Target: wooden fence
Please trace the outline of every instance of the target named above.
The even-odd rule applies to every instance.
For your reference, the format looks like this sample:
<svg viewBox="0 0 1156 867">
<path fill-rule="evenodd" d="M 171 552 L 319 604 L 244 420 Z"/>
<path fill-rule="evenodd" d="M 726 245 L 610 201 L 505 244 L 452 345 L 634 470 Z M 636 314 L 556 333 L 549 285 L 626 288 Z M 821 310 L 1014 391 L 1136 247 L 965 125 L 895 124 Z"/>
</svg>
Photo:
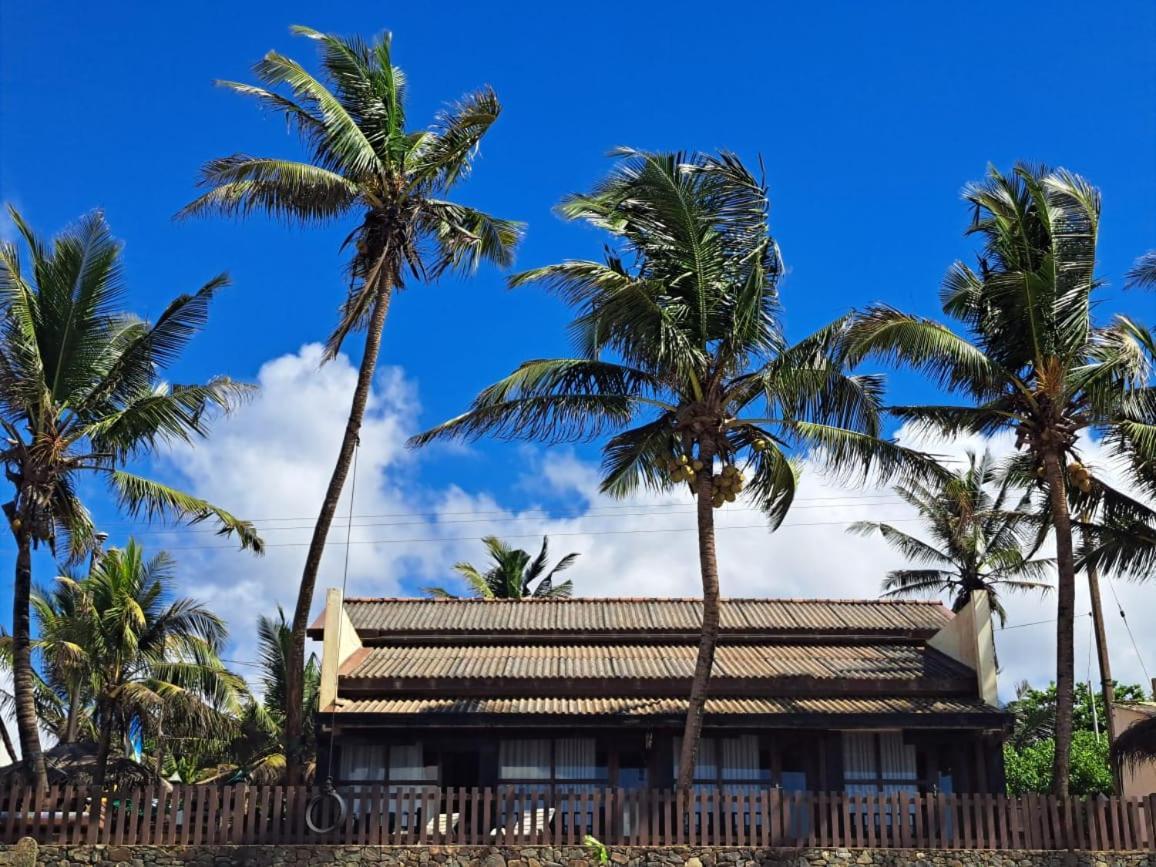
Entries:
<svg viewBox="0 0 1156 867">
<path fill-rule="evenodd" d="M 320 835 L 307 828 L 307 810 L 314 809 L 313 826 L 334 825 L 333 801 L 312 802 L 319 789 L 276 786 L 181 786 L 100 793 L 79 786 L 52 787 L 45 791 L 14 788 L 0 795 L 0 842 L 10 843 L 29 835 L 44 843 L 129 845 L 278 844 L 332 843 L 382 845 L 448 844 L 469 845 L 531 844 L 580 845 L 588 834 L 607 845 L 661 845 L 950 849 L 1156 851 L 1156 797 L 1069 799 L 1033 795 L 1017 798 L 995 795 L 789 793 L 774 789 L 702 789 L 687 795 L 665 790 L 582 787 L 455 788 L 346 786 L 340 790 L 348 808 L 336 828 Z"/>
</svg>

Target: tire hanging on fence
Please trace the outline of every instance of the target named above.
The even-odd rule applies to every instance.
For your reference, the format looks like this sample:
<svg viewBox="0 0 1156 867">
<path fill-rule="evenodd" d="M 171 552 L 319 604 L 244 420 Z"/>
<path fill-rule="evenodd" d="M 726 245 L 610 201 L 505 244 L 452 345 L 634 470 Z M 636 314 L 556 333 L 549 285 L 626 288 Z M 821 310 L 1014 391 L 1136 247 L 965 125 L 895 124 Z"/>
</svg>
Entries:
<svg viewBox="0 0 1156 867">
<path fill-rule="evenodd" d="M 334 787 L 331 778 L 325 784 L 321 792 L 312 796 L 306 808 L 305 815 L 305 824 L 311 832 L 320 835 L 326 834 L 340 827 L 346 818 L 348 807 L 346 800 Z M 335 808 L 330 822 L 325 825 L 320 825 L 317 816 L 318 807 L 330 800 Z"/>
</svg>

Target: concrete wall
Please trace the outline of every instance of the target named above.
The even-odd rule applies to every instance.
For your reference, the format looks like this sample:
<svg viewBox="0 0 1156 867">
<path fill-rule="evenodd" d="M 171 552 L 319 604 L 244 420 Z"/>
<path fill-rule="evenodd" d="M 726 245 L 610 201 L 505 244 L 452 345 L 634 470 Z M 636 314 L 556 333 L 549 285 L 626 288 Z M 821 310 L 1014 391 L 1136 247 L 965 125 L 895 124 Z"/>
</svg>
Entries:
<svg viewBox="0 0 1156 867">
<path fill-rule="evenodd" d="M 282 865 L 380 865 L 384 867 L 598 867 L 599 861 L 589 848 L 572 846 L 556 847 L 401 847 L 305 845 L 299 846 L 202 846 L 172 847 L 134 846 L 37 846 L 30 838 L 14 846 L 0 847 L 0 864 L 29 867 L 36 864 L 61 867 L 83 864 L 140 867 L 275 867 Z M 742 848 L 648 847 L 617 847 L 609 851 L 609 867 L 908 867 L 1120 867 L 1156 867 L 1156 853 L 1090 853 L 1011 851 L 1006 852 L 824 849 L 776 850 Z"/>
</svg>

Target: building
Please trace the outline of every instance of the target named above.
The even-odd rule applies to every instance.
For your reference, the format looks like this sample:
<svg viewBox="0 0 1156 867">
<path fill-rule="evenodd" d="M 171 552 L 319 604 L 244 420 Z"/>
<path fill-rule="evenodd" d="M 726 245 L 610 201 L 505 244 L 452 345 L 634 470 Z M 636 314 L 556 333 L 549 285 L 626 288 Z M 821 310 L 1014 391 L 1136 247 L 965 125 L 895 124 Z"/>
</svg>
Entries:
<svg viewBox="0 0 1156 867">
<path fill-rule="evenodd" d="M 1119 776 L 1119 793 L 1125 796 L 1145 796 L 1156 793 L 1156 762 L 1149 760 L 1135 761 L 1124 761 L 1118 770 Z M 1143 702 L 1115 702 L 1111 708 L 1115 730 L 1118 736 L 1141 722 L 1148 722 L 1156 718 L 1156 702 L 1141 701 Z M 1152 687 L 1156 690 L 1156 679 Z"/>
<path fill-rule="evenodd" d="M 697 648 L 701 602 L 681 599 L 455 600 L 342 598 L 338 590 L 329 590 L 326 610 L 309 632 L 324 643 L 318 733 L 323 766 L 333 743 L 335 776 L 341 784 L 364 782 L 434 787 L 489 786 L 668 788 L 676 778 L 680 735 Z M 937 602 L 737 599 L 722 602 L 722 633 L 710 686 L 696 784 L 742 790 L 752 787 L 859 793 L 908 791 L 1003 792 L 1002 742 L 1012 720 L 997 705 L 992 631 L 986 595 L 955 615 Z"/>
</svg>

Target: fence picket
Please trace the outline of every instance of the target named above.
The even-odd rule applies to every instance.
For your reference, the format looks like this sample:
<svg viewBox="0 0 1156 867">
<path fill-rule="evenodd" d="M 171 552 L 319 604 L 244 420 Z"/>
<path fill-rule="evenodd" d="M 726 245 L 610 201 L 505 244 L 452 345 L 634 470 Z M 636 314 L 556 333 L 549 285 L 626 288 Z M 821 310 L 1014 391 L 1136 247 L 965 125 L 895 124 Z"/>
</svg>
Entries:
<svg viewBox="0 0 1156 867">
<path fill-rule="evenodd" d="M 320 838 L 305 829 L 305 813 L 313 788 L 288 786 L 159 786 L 103 791 L 67 784 L 42 790 L 15 784 L 0 794 L 0 841 L 14 842 L 24 835 L 60 845 L 200 845 L 323 842 L 369 845 L 579 845 L 590 835 L 609 845 L 919 849 L 1152 851 L 1156 852 L 1156 794 L 1144 797 L 1060 798 L 1029 793 L 1015 799 L 1002 794 L 787 792 L 774 788 L 631 789 L 587 786 L 474 788 L 388 787 L 378 782 L 344 788 L 348 810 L 341 827 Z M 316 816 L 323 824 L 333 815 Z"/>
</svg>

